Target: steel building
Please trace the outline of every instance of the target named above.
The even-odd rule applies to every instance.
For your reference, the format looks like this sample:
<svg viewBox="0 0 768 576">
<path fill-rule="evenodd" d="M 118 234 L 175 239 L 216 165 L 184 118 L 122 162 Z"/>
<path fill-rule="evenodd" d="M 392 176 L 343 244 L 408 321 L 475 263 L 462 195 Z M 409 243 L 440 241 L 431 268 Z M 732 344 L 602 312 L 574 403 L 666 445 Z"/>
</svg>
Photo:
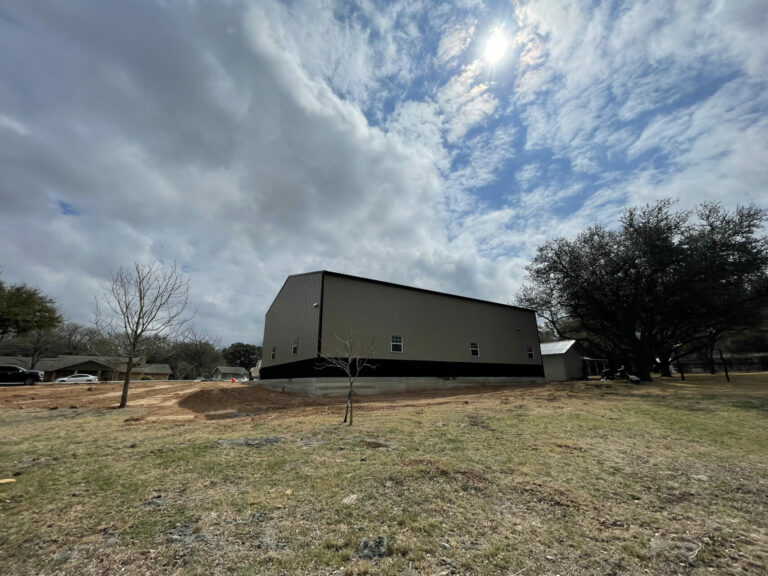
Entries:
<svg viewBox="0 0 768 576">
<path fill-rule="evenodd" d="M 318 368 L 323 357 L 339 357 L 341 349 L 339 339 L 352 340 L 357 350 L 364 356 L 369 349 L 375 368 L 362 374 L 372 380 L 386 380 L 376 390 L 428 387 L 446 380 L 457 380 L 456 384 L 467 385 L 477 378 L 484 381 L 539 380 L 544 376 L 534 311 L 517 307 L 325 271 L 289 276 L 266 314 L 262 363 L 260 375 L 263 384 L 278 380 L 310 379 L 312 384 L 302 389 L 310 392 L 324 378 L 339 378 L 338 371 Z M 298 390 L 302 388 L 293 386 L 288 390 Z M 411 379 L 404 386 L 402 379 Z"/>
</svg>

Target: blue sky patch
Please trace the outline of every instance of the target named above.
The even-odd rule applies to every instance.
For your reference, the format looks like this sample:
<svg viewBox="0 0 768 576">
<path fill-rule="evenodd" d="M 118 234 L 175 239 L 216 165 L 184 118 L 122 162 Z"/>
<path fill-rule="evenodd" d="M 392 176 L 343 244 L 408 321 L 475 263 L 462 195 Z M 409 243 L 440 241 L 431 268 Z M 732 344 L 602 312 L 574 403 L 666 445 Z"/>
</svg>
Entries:
<svg viewBox="0 0 768 576">
<path fill-rule="evenodd" d="M 60 200 L 58 203 L 59 213 L 64 215 L 71 216 L 79 216 L 83 213 L 79 210 L 73 205 L 65 201 Z"/>
</svg>

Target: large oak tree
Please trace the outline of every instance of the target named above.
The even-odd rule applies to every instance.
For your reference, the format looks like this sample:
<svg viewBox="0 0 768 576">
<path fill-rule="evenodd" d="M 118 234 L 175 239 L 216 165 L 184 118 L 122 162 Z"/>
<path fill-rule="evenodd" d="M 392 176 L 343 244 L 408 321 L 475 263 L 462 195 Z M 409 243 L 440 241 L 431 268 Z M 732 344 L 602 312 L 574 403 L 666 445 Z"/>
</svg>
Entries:
<svg viewBox="0 0 768 576">
<path fill-rule="evenodd" d="M 229 366 L 238 366 L 248 370 L 256 366 L 258 362 L 262 357 L 262 347 L 251 344 L 236 342 L 221 350 L 222 354 L 227 362 Z"/>
<path fill-rule="evenodd" d="M 45 331 L 53 329 L 61 324 L 62 318 L 53 299 L 42 293 L 39 289 L 23 284 L 17 284 L 7 285 L 0 280 L 0 343 L 7 336 L 17 336 L 36 331 Z"/>
<path fill-rule="evenodd" d="M 607 355 L 629 363 L 639 377 L 650 380 L 651 366 L 658 360 L 662 374 L 669 374 L 669 363 L 674 351 L 711 346 L 721 336 L 750 326 L 761 317 L 768 303 L 768 239 L 760 234 L 767 212 L 754 206 L 739 207 L 730 213 L 717 203 L 704 203 L 692 211 L 675 211 L 668 199 L 652 205 L 626 210 L 617 229 L 612 230 L 599 226 L 590 227 L 574 239 L 556 238 L 539 247 L 527 271 L 527 279 L 516 300 L 521 304 L 533 308 L 563 337 L 576 337 L 601 350 Z"/>
</svg>

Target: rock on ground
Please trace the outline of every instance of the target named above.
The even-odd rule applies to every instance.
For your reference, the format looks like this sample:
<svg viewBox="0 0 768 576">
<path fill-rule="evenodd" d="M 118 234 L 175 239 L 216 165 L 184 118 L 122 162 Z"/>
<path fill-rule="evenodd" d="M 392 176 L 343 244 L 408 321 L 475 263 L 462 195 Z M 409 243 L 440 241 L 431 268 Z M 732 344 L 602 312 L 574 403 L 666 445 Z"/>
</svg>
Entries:
<svg viewBox="0 0 768 576">
<path fill-rule="evenodd" d="M 369 559 L 379 558 L 387 556 L 387 539 L 383 536 L 377 536 L 374 540 L 370 541 L 367 537 L 362 539 L 358 547 L 357 552 L 358 557 L 362 559 Z"/>
</svg>

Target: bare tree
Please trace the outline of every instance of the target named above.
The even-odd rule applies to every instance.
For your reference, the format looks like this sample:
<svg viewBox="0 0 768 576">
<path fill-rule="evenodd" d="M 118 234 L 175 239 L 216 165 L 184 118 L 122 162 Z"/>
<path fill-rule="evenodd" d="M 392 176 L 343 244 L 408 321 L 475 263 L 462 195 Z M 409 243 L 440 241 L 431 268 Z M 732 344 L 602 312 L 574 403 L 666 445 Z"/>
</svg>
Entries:
<svg viewBox="0 0 768 576">
<path fill-rule="evenodd" d="M 89 350 L 89 340 L 98 335 L 93 328 L 88 328 L 72 322 L 68 322 L 53 328 L 35 328 L 17 336 L 0 343 L 0 354 L 21 357 L 29 357 L 29 369 L 34 369 L 42 358 L 61 354 L 70 355 L 86 354 Z"/>
<path fill-rule="evenodd" d="M 59 329 L 60 336 L 61 354 L 72 355 L 87 354 L 90 350 L 90 342 L 100 336 L 94 328 L 85 326 L 72 322 L 68 322 Z"/>
<path fill-rule="evenodd" d="M 349 388 L 344 418 L 342 423 L 347 422 L 351 426 L 353 422 L 353 410 L 352 397 L 355 380 L 367 368 L 372 370 L 377 367 L 369 361 L 375 351 L 372 343 L 363 351 L 358 349 L 353 335 L 347 340 L 336 335 L 337 343 L 336 355 L 332 356 L 321 355 L 322 360 L 316 367 L 321 370 L 326 369 L 337 371 L 342 371 L 349 381 Z"/>
<path fill-rule="evenodd" d="M 131 374 L 140 351 L 140 344 L 157 336 L 165 336 L 172 338 L 181 332 L 192 317 L 185 314 L 189 296 L 189 281 L 178 272 L 174 263 L 167 269 L 158 263 L 147 264 L 134 262 L 132 268 L 120 268 L 105 288 L 102 298 L 103 308 L 96 299 L 95 316 L 95 325 L 100 334 L 111 343 L 117 353 L 126 358 L 125 376 L 119 408 L 126 407 Z"/>
<path fill-rule="evenodd" d="M 29 369 L 34 370 L 41 358 L 58 350 L 59 344 L 59 335 L 57 329 L 48 328 L 44 329 L 37 328 L 27 332 L 17 338 L 12 342 L 20 356 L 29 356 Z"/>
<path fill-rule="evenodd" d="M 174 353 L 174 359 L 187 364 L 193 368 L 194 376 L 200 377 L 208 375 L 219 364 L 223 363 L 224 359 L 219 349 L 221 340 L 217 337 L 212 338 L 207 336 L 203 331 L 190 326 L 185 332 L 182 337 L 182 341 L 176 343 Z"/>
</svg>

